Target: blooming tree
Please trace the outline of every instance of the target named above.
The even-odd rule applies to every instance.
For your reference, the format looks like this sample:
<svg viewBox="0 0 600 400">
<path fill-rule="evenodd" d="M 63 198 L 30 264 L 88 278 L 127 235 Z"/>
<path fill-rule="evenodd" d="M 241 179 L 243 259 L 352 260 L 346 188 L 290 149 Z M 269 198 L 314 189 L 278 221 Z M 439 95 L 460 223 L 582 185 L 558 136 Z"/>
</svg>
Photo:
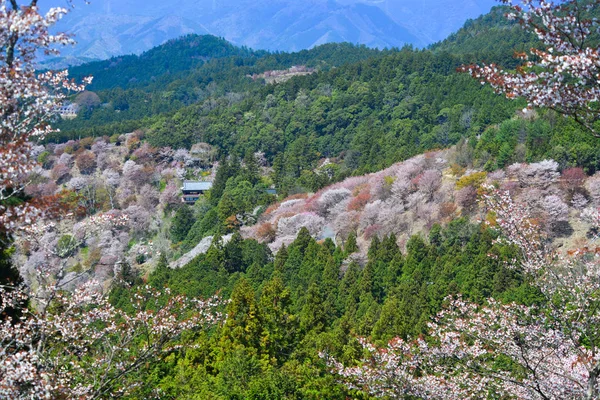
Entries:
<svg viewBox="0 0 600 400">
<path fill-rule="evenodd" d="M 64 34 L 50 34 L 49 27 L 58 21 L 68 10 L 61 8 L 52 8 L 44 15 L 40 14 L 36 0 L 32 0 L 29 4 L 21 5 L 15 0 L 0 0 L 0 113 L 1 117 L 0 122 L 0 226 L 4 231 L 12 229 L 23 223 L 28 223 L 33 217 L 42 213 L 41 201 L 22 202 L 16 205 L 8 205 L 7 199 L 18 195 L 24 188 L 26 175 L 37 166 L 33 151 L 34 141 L 52 131 L 49 121 L 64 98 L 65 92 L 70 90 L 77 91 L 83 90 L 83 85 L 79 85 L 68 79 L 68 71 L 36 73 L 34 61 L 37 52 L 41 50 L 47 53 L 55 53 L 53 46 L 72 43 L 72 39 Z"/>
<path fill-rule="evenodd" d="M 432 197 L 434 192 L 440 187 L 441 183 L 441 173 L 436 170 L 431 169 L 427 170 L 420 175 L 414 179 L 419 191 L 423 193 L 429 201 Z"/>
<path fill-rule="evenodd" d="M 68 91 L 81 91 L 84 87 L 69 80 L 66 71 L 36 73 L 34 59 L 38 51 L 54 52 L 52 46 L 73 43 L 66 34 L 50 34 L 49 29 L 69 10 L 53 7 L 44 15 L 40 14 L 36 0 L 21 5 L 17 0 L 0 0 L 0 234 L 11 236 L 16 233 L 23 233 L 39 240 L 35 263 L 36 287 L 0 285 L 0 399 L 92 399 L 114 397 L 130 393 L 139 385 L 131 373 L 152 365 L 150 361 L 170 353 L 183 344 L 182 333 L 218 321 L 221 315 L 214 308 L 220 304 L 215 298 L 205 301 L 175 296 L 146 287 L 133 292 L 130 312 L 126 312 L 111 305 L 99 285 L 91 281 L 71 292 L 64 290 L 71 279 L 66 276 L 66 263 L 57 260 L 68 255 L 71 249 L 86 238 L 86 233 L 60 236 L 47 233 L 52 223 L 43 218 L 49 201 L 24 201 L 20 195 L 27 184 L 27 175 L 38 167 L 35 141 L 52 131 L 49 121 Z M 90 217 L 87 222 L 92 227 L 122 223 L 117 216 L 107 214 Z M 56 177 L 68 176 L 69 166 L 62 164 L 63 168 L 54 170 Z M 67 149 L 65 144 L 56 155 Z"/>
<path fill-rule="evenodd" d="M 134 293 L 132 297 L 133 312 L 127 313 L 111 305 L 98 287 L 90 283 L 69 294 L 55 290 L 52 297 L 36 297 L 37 310 L 24 309 L 20 317 L 7 318 L 0 322 L 0 398 L 21 399 L 42 399 L 61 398 L 94 399 L 118 396 L 131 393 L 140 383 L 127 378 L 128 374 L 142 368 L 151 360 L 174 351 L 181 343 L 181 333 L 217 321 L 222 317 L 214 309 L 220 302 L 215 298 L 203 301 L 177 296 L 169 296 L 165 301 L 165 294 L 146 287 Z M 12 307 L 18 307 L 29 298 L 24 291 L 0 288 L 0 314 Z"/>
<path fill-rule="evenodd" d="M 503 304 L 492 299 L 482 306 L 471 304 L 459 298 L 451 300 L 448 305 L 430 324 L 431 345 L 421 340 L 410 342 L 394 339 L 387 348 L 377 349 L 366 342 L 362 342 L 372 355 L 358 367 L 346 367 L 330 359 L 330 364 L 341 375 L 348 386 L 361 389 L 375 395 L 388 395 L 400 398 L 406 395 L 438 399 L 485 399 L 490 392 L 502 398 L 537 399 L 600 399 L 599 311 L 600 265 L 596 252 L 584 249 L 562 254 L 547 246 L 548 240 L 535 219 L 531 217 L 527 206 L 514 203 L 508 193 L 492 191 L 485 195 L 485 202 L 495 214 L 495 222 L 504 235 L 502 240 L 516 246 L 521 252 L 521 259 L 512 261 L 511 266 L 525 276 L 544 298 L 538 305 Z"/>
<path fill-rule="evenodd" d="M 510 7 L 511 11 L 507 15 L 508 19 L 515 20 L 527 30 L 535 34 L 544 47 L 542 50 L 533 48 L 529 51 L 515 55 L 524 61 L 515 73 L 503 70 L 495 64 L 469 65 L 460 68 L 483 83 L 489 83 L 498 93 L 503 93 L 509 98 L 522 97 L 526 99 L 529 107 L 544 107 L 572 117 L 591 132 L 595 137 L 600 137 L 600 133 L 595 123 L 600 119 L 598 100 L 600 93 L 600 54 L 598 48 L 590 46 L 590 36 L 596 32 L 600 22 L 595 18 L 585 17 L 588 11 L 599 4 L 598 0 L 584 2 L 575 0 L 554 3 L 547 0 L 522 0 L 519 5 L 514 5 L 511 0 L 498 0 Z"/>
</svg>

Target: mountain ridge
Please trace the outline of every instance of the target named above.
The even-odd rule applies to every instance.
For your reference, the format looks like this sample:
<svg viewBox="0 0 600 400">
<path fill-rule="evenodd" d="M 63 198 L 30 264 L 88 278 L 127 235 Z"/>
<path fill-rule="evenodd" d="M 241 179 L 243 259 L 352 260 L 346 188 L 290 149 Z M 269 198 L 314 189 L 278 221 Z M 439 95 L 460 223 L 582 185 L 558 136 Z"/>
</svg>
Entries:
<svg viewBox="0 0 600 400">
<path fill-rule="evenodd" d="M 328 42 L 348 42 L 380 48 L 401 47 L 406 44 L 421 47 L 442 39 L 449 33 L 459 28 L 466 19 L 488 11 L 492 4 L 491 0 L 463 0 L 459 5 L 447 1 L 437 5 L 426 2 L 408 4 L 359 0 L 344 1 L 326 0 L 316 0 L 308 2 L 230 0 L 214 2 L 192 2 L 180 0 L 166 6 L 158 1 L 147 1 L 142 8 L 133 4 L 115 4 L 109 0 L 100 0 L 88 6 L 79 6 L 58 23 L 58 29 L 75 35 L 79 44 L 73 48 L 62 51 L 65 56 L 104 59 L 123 54 L 138 54 L 175 37 L 191 33 L 216 35 L 224 38 L 236 45 L 268 50 L 293 51 L 309 48 Z M 433 21 L 430 15 L 437 15 Z"/>
</svg>

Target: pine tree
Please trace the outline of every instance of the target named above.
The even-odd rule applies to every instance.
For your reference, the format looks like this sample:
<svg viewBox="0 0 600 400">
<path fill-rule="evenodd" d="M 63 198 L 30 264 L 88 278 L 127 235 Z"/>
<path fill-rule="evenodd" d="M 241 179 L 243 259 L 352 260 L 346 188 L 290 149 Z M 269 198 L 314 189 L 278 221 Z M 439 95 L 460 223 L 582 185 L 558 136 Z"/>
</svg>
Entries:
<svg viewBox="0 0 600 400">
<path fill-rule="evenodd" d="M 244 164 L 243 175 L 243 179 L 249 182 L 253 185 L 256 185 L 260 180 L 260 169 L 253 152 L 249 148 L 245 154 L 243 162 Z"/>
<path fill-rule="evenodd" d="M 299 231 L 297 236 L 290 246 L 291 247 L 296 247 L 300 250 L 303 255 L 310 242 L 313 242 L 314 240 L 311 236 L 307 228 L 306 227 L 302 227 Z"/>
<path fill-rule="evenodd" d="M 342 311 L 351 315 L 356 312 L 356 308 L 360 297 L 360 291 L 359 287 L 361 274 L 360 266 L 355 262 L 351 262 L 348 266 L 340 283 L 339 284 L 338 307 Z"/>
<path fill-rule="evenodd" d="M 331 255 L 326 260 L 325 264 L 319 284 L 324 300 L 323 307 L 328 319 L 331 320 L 337 315 L 337 309 L 339 278 L 339 265 Z"/>
<path fill-rule="evenodd" d="M 376 259 L 378 255 L 381 242 L 380 241 L 379 237 L 376 235 L 372 238 L 370 246 L 367 253 L 369 261 L 372 261 Z"/>
<path fill-rule="evenodd" d="M 349 235 L 345 244 L 345 250 L 347 254 L 350 254 L 355 252 L 358 251 L 357 239 L 356 232 L 352 231 L 351 231 Z"/>
<path fill-rule="evenodd" d="M 222 242 L 222 238 L 219 232 L 214 235 L 210 246 L 206 253 L 205 258 L 206 263 L 210 266 L 212 270 L 217 271 L 221 269 L 224 264 L 225 256 Z"/>
<path fill-rule="evenodd" d="M 385 263 L 389 263 L 395 257 L 400 254 L 400 250 L 397 244 L 397 239 L 394 233 L 392 233 L 384 239 L 379 246 L 377 258 L 381 261 Z"/>
<path fill-rule="evenodd" d="M 282 275 L 284 274 L 284 267 L 288 257 L 288 251 L 285 245 L 285 243 L 279 250 L 276 254 L 274 261 L 274 273 L 278 273 Z"/>
<path fill-rule="evenodd" d="M 227 181 L 233 174 L 232 169 L 229 163 L 225 157 L 219 161 L 219 165 L 212 187 L 210 191 L 210 200 L 213 205 L 217 205 L 225 189 Z"/>
<path fill-rule="evenodd" d="M 300 327 L 304 333 L 310 331 L 321 332 L 325 328 L 327 321 L 327 316 L 325 311 L 322 306 L 323 298 L 317 284 L 313 283 L 309 287 L 306 294 L 304 305 L 300 313 Z"/>
<path fill-rule="evenodd" d="M 222 331 L 221 340 L 222 343 L 227 342 L 234 346 L 239 345 L 256 349 L 260 348 L 261 337 L 262 333 L 262 319 L 255 295 L 254 291 L 249 283 L 245 278 L 241 278 L 236 284 L 232 292 L 230 301 L 226 308 L 227 315 L 227 319 Z"/>
<path fill-rule="evenodd" d="M 381 312 L 378 320 L 373 327 L 372 335 L 374 339 L 378 340 L 387 341 L 398 335 L 401 331 L 400 327 L 402 318 L 399 314 L 400 304 L 396 296 L 389 296 L 385 301 L 381 309 Z"/>
</svg>

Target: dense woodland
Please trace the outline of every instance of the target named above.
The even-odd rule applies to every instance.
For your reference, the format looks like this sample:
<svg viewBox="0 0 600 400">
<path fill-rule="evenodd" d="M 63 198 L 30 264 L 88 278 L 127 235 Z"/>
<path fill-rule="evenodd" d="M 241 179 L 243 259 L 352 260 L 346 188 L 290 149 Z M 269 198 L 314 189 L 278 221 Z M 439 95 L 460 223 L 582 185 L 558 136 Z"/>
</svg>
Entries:
<svg viewBox="0 0 600 400">
<path fill-rule="evenodd" d="M 407 244 L 406 253 L 400 252 L 394 236 L 373 240 L 368 251 L 368 261 L 364 267 L 345 260 L 354 249 L 351 240 L 343 249 L 329 240 L 319 244 L 303 229 L 293 243 L 273 256 L 267 246 L 235 235 L 226 245 L 215 242 L 208 252 L 181 269 L 173 270 L 162 264 L 149 276 L 148 282 L 157 287 L 168 285 L 174 292 L 194 296 L 207 296 L 219 290 L 232 301 L 227 305 L 228 321 L 210 335 L 199 334 L 196 340 L 197 348 L 178 352 L 156 368 L 148 384 L 150 388 L 160 388 L 163 398 L 270 399 L 344 399 L 348 397 L 365 398 L 354 392 L 349 392 L 329 375 L 324 361 L 317 355 L 322 350 L 348 363 L 355 363 L 363 354 L 355 336 L 369 336 L 381 343 L 399 335 L 406 338 L 425 333 L 428 319 L 440 310 L 444 298 L 450 294 L 462 293 L 470 299 L 479 302 L 489 296 L 528 303 L 539 301 L 535 291 L 527 287 L 516 273 L 505 268 L 505 261 L 516 255 L 513 248 L 492 243 L 496 234 L 489 229 L 458 219 L 444 228 L 435 227 L 427 240 L 415 235 Z M 113 301 L 126 307 L 120 298 L 127 289 L 116 288 L 111 295 Z M 497 259 L 488 258 L 489 253 L 497 254 Z"/>
</svg>

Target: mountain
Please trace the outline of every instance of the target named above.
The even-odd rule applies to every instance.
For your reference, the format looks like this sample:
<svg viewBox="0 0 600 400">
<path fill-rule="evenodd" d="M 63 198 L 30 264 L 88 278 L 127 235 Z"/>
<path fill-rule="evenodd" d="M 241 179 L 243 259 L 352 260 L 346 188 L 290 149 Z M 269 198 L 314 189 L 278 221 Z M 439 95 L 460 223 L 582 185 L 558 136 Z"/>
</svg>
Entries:
<svg viewBox="0 0 600 400">
<path fill-rule="evenodd" d="M 114 55 L 138 53 L 159 45 L 170 39 L 192 33 L 208 33 L 206 29 L 196 22 L 177 16 L 172 15 L 156 18 L 145 16 L 135 16 L 104 14 L 81 15 L 79 12 L 69 16 L 72 23 L 67 26 L 60 24 L 61 28 L 75 35 L 78 43 L 75 48 L 67 48 L 62 52 L 64 55 L 90 58 L 95 59 L 107 59 Z"/>
<path fill-rule="evenodd" d="M 272 50 L 288 50 L 295 51 L 329 42 L 345 42 L 365 44 L 371 47 L 400 47 L 407 43 L 423 45 L 421 40 L 396 23 L 379 8 L 364 4 L 358 4 L 343 6 L 331 1 L 312 1 L 291 3 L 285 0 L 270 2 L 258 2 L 249 4 L 243 13 L 237 12 L 227 13 L 206 24 L 212 32 L 229 40 L 255 48 L 262 48 Z"/>
<path fill-rule="evenodd" d="M 421 47 L 442 39 L 460 27 L 467 18 L 474 17 L 488 11 L 493 4 L 492 0 L 479 0 L 441 1 L 425 0 L 417 2 L 383 0 L 312 0 L 297 2 L 286 0 L 222 0 L 202 1 L 178 0 L 166 3 L 155 0 L 120 2 L 109 0 L 97 0 L 88 5 L 79 5 L 58 24 L 58 29 L 74 34 L 78 42 L 78 46 L 62 51 L 65 56 L 105 59 L 115 55 L 130 54 L 139 54 L 172 38 L 191 33 L 203 34 L 208 33 L 222 37 L 235 44 L 259 49 L 293 51 L 310 48 L 328 42 L 348 42 L 380 48 L 402 47 L 405 43 Z"/>
<path fill-rule="evenodd" d="M 161 75 L 168 75 L 196 68 L 213 59 L 240 56 L 249 56 L 263 53 L 253 53 L 247 49 L 236 47 L 223 39 L 210 35 L 199 35 L 192 34 L 170 40 L 139 55 L 128 55 L 110 58 L 106 60 L 93 62 L 71 68 L 70 74 L 78 78 L 90 75 L 94 76 L 94 81 L 90 87 L 94 90 L 110 88 L 118 86 L 125 87 L 129 85 L 139 85 L 154 79 Z"/>
</svg>

